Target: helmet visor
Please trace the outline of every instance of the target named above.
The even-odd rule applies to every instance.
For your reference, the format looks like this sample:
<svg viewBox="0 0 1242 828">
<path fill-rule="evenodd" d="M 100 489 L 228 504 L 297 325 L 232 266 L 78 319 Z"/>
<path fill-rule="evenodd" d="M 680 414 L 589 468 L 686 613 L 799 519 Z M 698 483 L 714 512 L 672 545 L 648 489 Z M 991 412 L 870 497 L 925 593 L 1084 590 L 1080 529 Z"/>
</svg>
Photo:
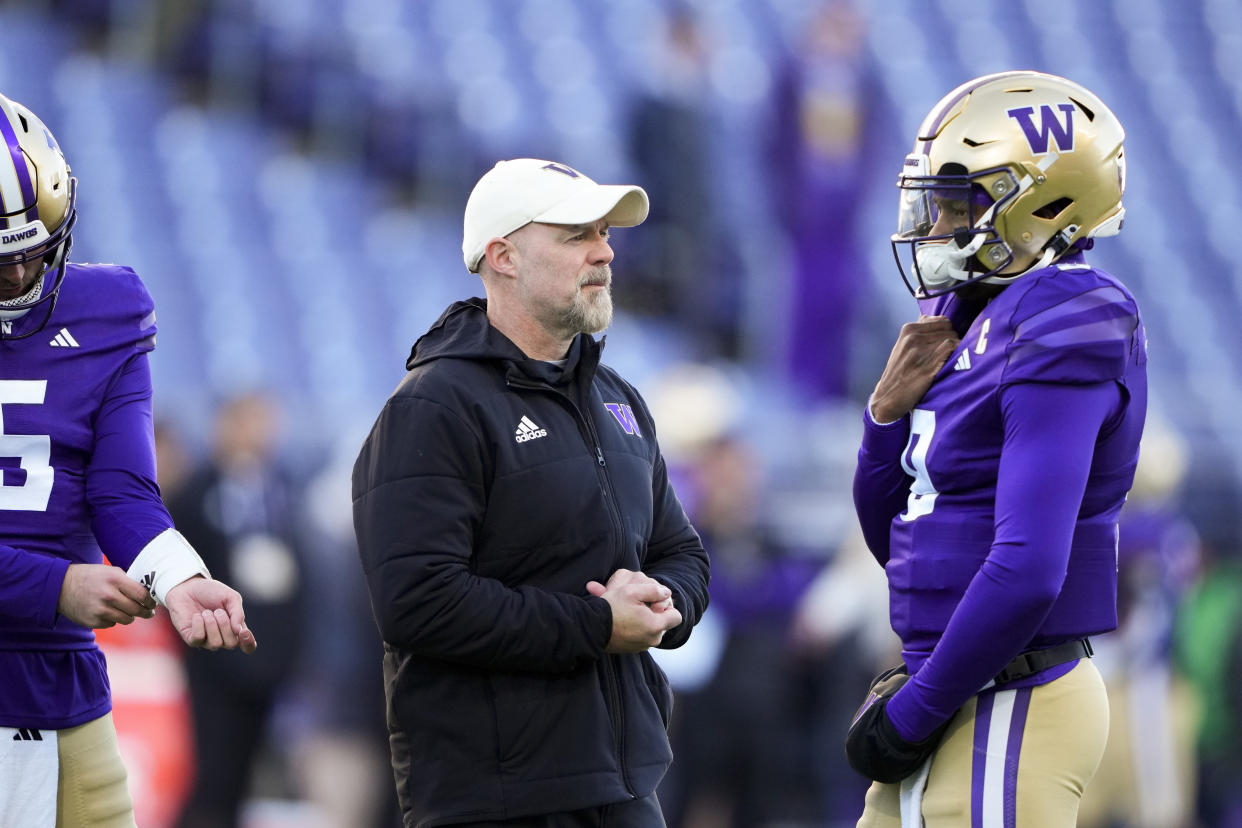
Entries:
<svg viewBox="0 0 1242 828">
<path fill-rule="evenodd" d="M 931 175 L 928 169 L 928 158 L 924 155 L 913 154 L 907 157 L 898 182 L 900 193 L 896 240 L 927 240 L 952 238 L 955 231 L 975 229 L 984 230 L 977 227 L 994 203 L 986 189 L 964 170 L 959 173 L 943 170 L 937 175 Z"/>
</svg>

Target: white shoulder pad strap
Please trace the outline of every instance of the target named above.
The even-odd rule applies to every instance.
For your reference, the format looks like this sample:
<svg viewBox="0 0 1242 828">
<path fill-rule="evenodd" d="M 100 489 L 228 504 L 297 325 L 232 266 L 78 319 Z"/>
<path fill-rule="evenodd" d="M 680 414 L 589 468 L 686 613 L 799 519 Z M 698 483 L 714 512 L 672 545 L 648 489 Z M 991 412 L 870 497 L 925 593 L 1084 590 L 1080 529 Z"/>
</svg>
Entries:
<svg viewBox="0 0 1242 828">
<path fill-rule="evenodd" d="M 169 528 L 150 541 L 141 551 L 127 571 L 129 577 L 143 584 L 161 605 L 165 604 L 166 593 L 175 586 L 196 575 L 202 575 L 209 578 L 210 574 L 204 562 L 187 540 L 175 529 Z"/>
</svg>

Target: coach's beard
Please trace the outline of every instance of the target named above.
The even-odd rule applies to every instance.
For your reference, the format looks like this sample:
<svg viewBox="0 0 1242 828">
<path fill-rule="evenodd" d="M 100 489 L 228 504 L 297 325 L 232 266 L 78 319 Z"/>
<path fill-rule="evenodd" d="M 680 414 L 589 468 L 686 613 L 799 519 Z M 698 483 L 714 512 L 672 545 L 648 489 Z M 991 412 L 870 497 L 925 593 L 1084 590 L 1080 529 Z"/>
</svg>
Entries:
<svg viewBox="0 0 1242 828">
<path fill-rule="evenodd" d="M 577 293 L 573 303 L 566 313 L 566 327 L 571 330 L 593 334 L 603 331 L 610 324 L 613 313 L 613 305 L 611 297 L 611 274 L 610 267 L 606 265 L 589 272 L 580 280 Z M 602 285 L 602 290 L 583 290 L 588 285 Z"/>
</svg>

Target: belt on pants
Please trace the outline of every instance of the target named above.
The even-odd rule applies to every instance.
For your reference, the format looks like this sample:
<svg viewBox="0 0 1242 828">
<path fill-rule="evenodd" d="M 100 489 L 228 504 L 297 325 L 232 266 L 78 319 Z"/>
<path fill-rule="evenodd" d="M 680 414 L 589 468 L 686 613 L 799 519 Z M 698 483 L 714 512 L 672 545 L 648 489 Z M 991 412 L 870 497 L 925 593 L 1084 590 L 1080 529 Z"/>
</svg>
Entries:
<svg viewBox="0 0 1242 828">
<path fill-rule="evenodd" d="M 1084 657 L 1092 657 L 1093 649 L 1088 638 L 1083 638 L 1066 642 L 1042 649 L 1022 653 L 1010 662 L 994 679 L 995 684 L 999 685 L 1019 680 L 1055 666 Z"/>
</svg>

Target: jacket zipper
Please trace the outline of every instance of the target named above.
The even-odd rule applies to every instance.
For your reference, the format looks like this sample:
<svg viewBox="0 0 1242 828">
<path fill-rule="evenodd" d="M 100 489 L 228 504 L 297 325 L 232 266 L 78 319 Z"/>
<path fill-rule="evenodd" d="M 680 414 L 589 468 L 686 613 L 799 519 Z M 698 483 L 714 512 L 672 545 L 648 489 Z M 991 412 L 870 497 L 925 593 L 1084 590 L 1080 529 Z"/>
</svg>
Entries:
<svg viewBox="0 0 1242 828">
<path fill-rule="evenodd" d="M 615 698 L 611 707 L 616 736 L 617 758 L 624 786 L 632 798 L 636 798 L 625 757 L 625 740 L 623 698 L 619 688 L 620 682 L 616 674 L 615 665 L 612 655 L 605 653 L 605 673 L 608 687 Z M 617 540 L 618 553 L 624 541 L 622 524 L 593 418 L 573 405 L 587 429 L 589 440 L 595 447 L 598 472 Z"/>
<path fill-rule="evenodd" d="M 564 403 L 579 424 L 580 435 L 584 440 L 588 448 L 593 447 L 595 451 L 597 471 L 612 525 L 615 542 L 615 552 L 619 552 L 624 541 L 623 528 L 606 464 L 593 419 L 566 395 L 546 384 L 523 381 L 515 378 L 506 378 L 507 384 L 512 387 L 548 393 Z M 603 661 L 606 687 L 616 744 L 616 756 L 624 785 L 632 800 L 636 798 L 625 757 L 625 739 L 623 701 L 612 655 L 605 652 Z"/>
</svg>

